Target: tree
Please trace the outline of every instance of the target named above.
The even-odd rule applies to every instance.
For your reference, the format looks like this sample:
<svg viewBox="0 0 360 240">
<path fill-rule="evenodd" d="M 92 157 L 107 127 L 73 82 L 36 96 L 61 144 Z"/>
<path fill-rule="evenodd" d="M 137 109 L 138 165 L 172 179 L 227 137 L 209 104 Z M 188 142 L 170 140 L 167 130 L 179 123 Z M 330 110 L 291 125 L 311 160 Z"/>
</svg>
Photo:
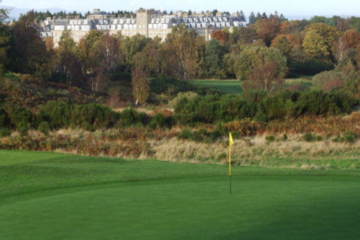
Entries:
<svg viewBox="0 0 360 240">
<path fill-rule="evenodd" d="M 238 28 L 234 28 L 229 37 L 229 44 L 231 45 L 239 43 L 242 44 L 250 44 L 254 42 L 259 39 L 259 37 L 254 29 L 247 27 L 240 27 Z"/>
<path fill-rule="evenodd" d="M 159 40 L 153 40 L 148 43 L 147 44 L 142 51 L 138 52 L 133 58 L 133 68 L 136 69 L 140 70 L 145 73 L 149 76 L 157 77 L 157 76 L 161 75 L 165 72 L 167 72 L 166 68 L 167 63 L 167 59 L 163 58 L 162 53 L 161 45 Z"/>
<path fill-rule="evenodd" d="M 114 77 L 118 71 L 124 71 L 125 57 L 121 47 L 120 40 L 121 42 L 120 36 L 114 36 L 107 33 L 102 32 L 98 31 L 91 31 L 85 38 L 80 41 L 79 46 L 79 53 L 81 57 L 83 64 L 84 68 L 83 72 L 87 75 L 89 82 L 89 86 L 91 90 L 96 91 L 102 91 L 106 89 L 108 81 Z"/>
<path fill-rule="evenodd" d="M 176 66 L 178 70 L 178 79 L 188 80 L 195 76 L 199 74 L 201 70 L 201 62 L 204 54 L 205 42 L 203 38 L 199 37 L 195 31 L 187 28 L 186 26 L 181 25 L 173 28 L 172 33 L 169 34 L 164 46 L 167 51 L 172 53 L 176 58 L 178 62 Z"/>
<path fill-rule="evenodd" d="M 280 29 L 280 33 L 283 34 L 298 34 L 303 31 L 306 27 L 308 23 L 305 20 L 301 21 L 297 20 L 293 20 L 295 21 L 283 21 L 281 24 Z"/>
<path fill-rule="evenodd" d="M 118 38 L 111 36 L 108 32 L 95 42 L 93 51 L 91 52 L 90 57 L 96 60 L 97 64 L 94 66 L 96 77 L 92 84 L 92 90 L 99 91 L 103 89 L 107 86 L 107 82 L 111 77 L 113 73 L 118 70 L 120 66 L 122 66 L 124 61 L 122 53 L 120 50 L 120 42 Z"/>
<path fill-rule="evenodd" d="M 8 17 L 8 10 L 4 8 L 0 8 L 0 24 L 3 24 L 4 22 Z M 1 0 L 0 3 L 2 2 Z"/>
<path fill-rule="evenodd" d="M 258 36 L 264 41 L 267 46 L 270 46 L 272 41 L 280 31 L 281 22 L 279 18 L 274 18 L 276 17 L 268 19 L 263 19 L 259 20 L 255 23 L 254 27 Z"/>
<path fill-rule="evenodd" d="M 131 67 L 132 67 L 134 63 L 133 58 L 137 53 L 142 51 L 145 47 L 145 46 L 152 40 L 141 35 L 136 35 L 132 37 L 127 37 L 123 39 L 122 38 L 121 50 L 124 55 L 124 62 L 127 67 L 126 70 L 130 72 L 131 72 Z"/>
<path fill-rule="evenodd" d="M 224 78 L 226 74 L 225 71 L 224 61 L 224 57 L 227 52 L 225 47 L 218 42 L 220 41 L 215 40 L 211 40 L 211 41 L 207 43 L 205 51 L 205 65 L 207 78 L 208 77 Z"/>
<path fill-rule="evenodd" d="M 254 24 L 256 21 L 257 20 L 254 12 L 251 12 L 250 16 L 249 17 L 249 24 Z"/>
<path fill-rule="evenodd" d="M 97 59 L 95 59 L 91 56 L 94 49 L 95 43 L 100 40 L 104 33 L 100 31 L 93 30 L 88 33 L 85 37 L 80 40 L 78 48 L 79 48 L 79 54 L 83 63 L 83 72 L 87 73 L 89 75 L 94 74 L 95 71 L 94 66 L 98 65 L 97 64 Z"/>
<path fill-rule="evenodd" d="M 77 52 L 77 46 L 72 37 L 70 31 L 65 31 L 62 36 L 59 42 L 59 47 L 55 50 L 57 59 L 56 60 L 56 72 L 54 78 L 58 81 L 65 82 L 69 88 L 74 85 L 81 86 L 84 80 L 84 75 L 82 71 L 82 63 L 78 53 Z"/>
<path fill-rule="evenodd" d="M 4 9 L 0 9 L 0 76 L 5 70 L 5 65 L 7 58 L 7 52 L 10 38 L 10 34 L 9 29 L 4 23 L 4 22 L 7 18 L 7 11 Z"/>
<path fill-rule="evenodd" d="M 222 30 L 218 30 L 214 31 L 211 35 L 212 39 L 214 39 L 218 41 L 222 44 L 225 45 L 229 40 L 229 34 L 230 36 L 229 32 Z"/>
<path fill-rule="evenodd" d="M 324 91 L 329 92 L 336 89 L 339 89 L 345 86 L 346 76 L 344 73 L 337 71 L 325 71 L 318 74 L 313 77 L 313 85 Z"/>
<path fill-rule="evenodd" d="M 150 96 L 150 83 L 148 75 L 143 71 L 141 69 L 135 68 L 132 73 L 132 79 L 133 95 L 135 100 L 137 104 L 142 104 L 146 103 L 146 102 Z"/>
<path fill-rule="evenodd" d="M 360 47 L 360 33 L 355 29 L 350 29 L 343 33 L 339 40 L 337 44 L 337 56 L 338 62 L 342 62 L 351 55 L 354 49 Z"/>
<path fill-rule="evenodd" d="M 37 25 L 34 12 L 29 12 L 28 14 L 21 17 L 11 28 L 11 34 L 12 38 L 10 44 L 8 55 L 10 59 L 9 62 L 9 67 L 11 71 L 26 74 L 35 74 L 42 77 L 42 78 L 46 78 L 50 73 L 48 71 L 49 67 L 48 65 L 50 56 L 45 44 L 40 35 L 40 27 Z"/>
<path fill-rule="evenodd" d="M 335 55 L 333 47 L 335 42 L 339 37 L 339 33 L 335 27 L 322 23 L 314 23 L 307 27 L 303 44 L 304 49 L 307 54 L 313 57 L 322 58 L 328 58 L 334 63 L 336 62 Z"/>
<path fill-rule="evenodd" d="M 278 34 L 274 39 L 271 46 L 280 50 L 285 56 L 289 58 L 291 55 L 292 50 L 295 48 L 300 48 L 301 46 L 301 39 L 297 38 L 297 36 L 292 34 Z"/>
<path fill-rule="evenodd" d="M 253 46 L 245 48 L 235 60 L 234 68 L 236 73 L 237 78 L 244 81 L 244 86 L 246 90 L 261 90 L 269 92 L 277 89 L 282 86 L 284 78 L 287 72 L 287 61 L 285 56 L 283 56 L 280 50 L 273 48 Z"/>
<path fill-rule="evenodd" d="M 246 22 L 246 17 L 243 11 L 241 10 L 239 14 L 239 20 L 241 21 Z"/>
</svg>

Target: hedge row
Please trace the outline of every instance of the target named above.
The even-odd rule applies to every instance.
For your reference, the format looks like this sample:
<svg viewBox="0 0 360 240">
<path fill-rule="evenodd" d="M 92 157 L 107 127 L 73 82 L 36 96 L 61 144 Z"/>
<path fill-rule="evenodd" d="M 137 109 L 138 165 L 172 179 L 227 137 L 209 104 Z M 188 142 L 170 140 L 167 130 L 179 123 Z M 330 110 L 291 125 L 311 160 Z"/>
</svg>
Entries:
<svg viewBox="0 0 360 240">
<path fill-rule="evenodd" d="M 136 126 L 148 126 L 154 128 L 160 128 L 171 127 L 173 123 L 172 119 L 159 114 L 151 117 L 144 113 L 140 113 L 132 109 L 128 109 L 120 113 L 112 111 L 110 108 L 96 104 L 85 104 L 81 105 L 65 102 L 49 101 L 48 103 L 40 107 L 39 113 L 33 113 L 25 108 L 17 106 L 6 106 L 0 107 L 0 128 L 4 133 L 4 129 L 15 129 L 24 132 L 30 129 L 38 129 L 44 132 L 64 128 L 80 128 L 92 131 L 99 129 L 103 129 Z"/>
<path fill-rule="evenodd" d="M 249 96 L 231 96 L 227 95 L 223 96 L 217 95 L 206 96 L 204 97 L 200 96 L 190 100 L 185 98 L 177 104 L 175 110 L 175 117 L 177 122 L 181 124 L 209 123 L 226 122 L 245 119 L 253 119 L 258 121 L 267 122 L 273 120 L 279 120 L 289 118 L 296 118 L 307 115 L 318 116 L 326 116 L 350 113 L 359 102 L 344 93 L 338 92 L 334 92 L 326 93 L 321 91 L 299 92 L 293 92 L 287 91 L 269 96 L 269 95 L 257 93 Z"/>
<path fill-rule="evenodd" d="M 358 103 L 357 101 L 345 94 L 338 92 L 333 92 L 327 93 L 319 91 L 312 91 L 310 92 L 285 92 L 270 96 L 265 94 L 255 94 L 245 97 L 241 96 L 223 95 L 217 95 L 199 96 L 192 99 L 183 99 L 177 103 L 175 110 L 175 118 L 171 117 L 166 117 L 160 114 L 151 117 L 144 113 L 139 113 L 132 109 L 126 110 L 120 113 L 112 111 L 110 108 L 96 104 L 84 104 L 80 105 L 67 102 L 50 101 L 46 104 L 40 107 L 38 112 L 34 113 L 27 109 L 19 106 L 9 105 L 4 104 L 0 106 L 0 136 L 14 129 L 24 132 L 30 129 L 38 129 L 44 132 L 64 128 L 80 128 L 92 131 L 99 129 L 118 128 L 133 126 L 147 126 L 153 128 L 171 128 L 174 124 L 189 125 L 200 123 L 223 123 L 236 120 L 249 119 L 264 122 L 289 118 L 296 118 L 307 115 L 324 116 L 343 114 L 351 112 Z"/>
</svg>

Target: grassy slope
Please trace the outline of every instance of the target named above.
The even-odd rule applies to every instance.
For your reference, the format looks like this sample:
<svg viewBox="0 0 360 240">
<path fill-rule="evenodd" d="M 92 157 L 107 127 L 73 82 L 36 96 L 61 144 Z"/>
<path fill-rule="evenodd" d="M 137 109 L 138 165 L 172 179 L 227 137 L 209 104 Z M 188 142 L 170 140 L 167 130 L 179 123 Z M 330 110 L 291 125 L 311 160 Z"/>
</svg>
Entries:
<svg viewBox="0 0 360 240">
<path fill-rule="evenodd" d="M 210 88 L 215 89 L 223 93 L 232 94 L 242 94 L 243 92 L 242 85 L 241 81 L 237 80 L 214 80 L 210 79 L 208 80 L 192 80 L 192 83 L 196 86 L 206 88 Z M 303 85 L 303 86 L 308 88 L 312 85 L 310 77 L 304 77 L 302 78 L 290 79 L 286 79 L 286 86 L 289 87 L 293 85 Z"/>
<path fill-rule="evenodd" d="M 323 171 L 277 170 L 250 168 L 235 168 L 234 184 L 234 195 L 228 194 L 225 166 L 178 164 L 154 161 L 128 161 L 117 159 L 83 157 L 57 154 L 0 151 L 0 240 L 65 239 L 69 240 L 114 239 L 158 239 L 207 239 L 257 239 L 295 239 L 360 239 L 360 206 L 358 202 L 360 198 L 360 171 Z"/>
</svg>

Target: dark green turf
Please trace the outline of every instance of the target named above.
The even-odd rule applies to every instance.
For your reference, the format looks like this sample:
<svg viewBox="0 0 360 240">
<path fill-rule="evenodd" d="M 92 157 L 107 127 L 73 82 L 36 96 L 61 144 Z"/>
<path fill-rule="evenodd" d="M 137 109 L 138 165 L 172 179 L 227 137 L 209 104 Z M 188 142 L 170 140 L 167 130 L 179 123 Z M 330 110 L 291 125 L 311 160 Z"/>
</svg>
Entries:
<svg viewBox="0 0 360 240">
<path fill-rule="evenodd" d="M 224 166 L 183 164 L 177 164 L 155 161 L 126 161 L 117 159 L 94 158 L 45 153 L 12 152 L 0 151 L 0 240 L 91 240 L 95 239 L 104 240 L 118 239 L 123 240 L 163 240 L 204 239 L 234 240 L 238 239 L 251 240 L 278 240 L 282 239 L 305 240 L 318 240 L 360 239 L 360 175 L 358 171 L 325 171 L 277 170 L 253 168 L 235 168 L 234 185 L 234 193 L 230 196 Z"/>
<path fill-rule="evenodd" d="M 232 94 L 242 94 L 243 92 L 242 85 L 241 81 L 237 80 L 192 80 L 191 82 L 196 86 L 198 87 L 214 89 L 220 91 L 221 93 Z"/>
</svg>

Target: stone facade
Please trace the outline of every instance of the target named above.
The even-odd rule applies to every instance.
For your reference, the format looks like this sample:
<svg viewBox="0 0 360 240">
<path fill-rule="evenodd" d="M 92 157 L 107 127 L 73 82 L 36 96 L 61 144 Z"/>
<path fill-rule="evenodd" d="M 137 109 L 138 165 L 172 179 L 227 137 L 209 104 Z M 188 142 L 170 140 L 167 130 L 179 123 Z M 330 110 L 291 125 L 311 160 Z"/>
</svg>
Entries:
<svg viewBox="0 0 360 240">
<path fill-rule="evenodd" d="M 97 9 L 85 19 L 47 19 L 42 24 L 42 37 L 52 37 L 54 41 L 54 45 L 57 46 L 64 31 L 70 31 L 73 38 L 77 43 L 92 30 L 108 31 L 111 34 L 115 34 L 120 33 L 124 36 L 128 36 L 130 37 L 139 34 L 151 38 L 157 37 L 163 40 L 165 40 L 168 34 L 171 33 L 173 27 L 181 24 L 193 29 L 207 40 L 211 40 L 211 33 L 216 30 L 228 28 L 238 27 L 244 24 L 241 19 L 237 14 L 217 14 L 217 16 L 212 16 L 208 14 L 184 15 L 179 13 L 171 15 L 165 15 L 158 11 L 141 9 L 136 13 L 136 18 L 115 18 Z"/>
</svg>

